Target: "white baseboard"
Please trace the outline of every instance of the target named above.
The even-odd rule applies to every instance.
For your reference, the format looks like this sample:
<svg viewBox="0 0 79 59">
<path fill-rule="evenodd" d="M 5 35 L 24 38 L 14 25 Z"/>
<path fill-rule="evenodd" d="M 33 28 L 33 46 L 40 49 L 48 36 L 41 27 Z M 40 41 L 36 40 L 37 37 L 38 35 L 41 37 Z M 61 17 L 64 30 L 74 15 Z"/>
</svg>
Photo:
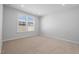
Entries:
<svg viewBox="0 0 79 59">
<path fill-rule="evenodd" d="M 53 38 L 60 40 L 66 41 L 71 43 L 78 44 L 79 46 L 79 42 L 70 40 L 63 38 L 54 36 L 50 37 L 46 35 L 42 35 L 44 36 L 52 39 Z"/>
<path fill-rule="evenodd" d="M 53 37 L 57 39 L 66 41 L 71 43 L 78 44 L 79 44 L 79 42 L 70 40 L 63 38 L 57 37 Z"/>
<path fill-rule="evenodd" d="M 27 37 L 27 38 L 36 36 L 38 35 L 31 35 L 33 36 L 25 36 L 15 37 L 4 40 L 3 41 L 3 42 L 13 40 L 24 38 L 26 38 Z"/>
<path fill-rule="evenodd" d="M 79 42 L 70 40 L 63 38 L 54 36 L 50 37 L 46 35 L 40 35 L 41 36 L 47 37 L 48 38 L 52 38 L 50 39 L 55 38 L 56 39 L 65 41 L 76 44 L 79 44 Z M 16 40 L 17 39 L 28 37 L 27 38 L 31 37 L 38 36 L 38 35 L 31 35 L 33 36 L 29 36 L 27 37 L 27 36 L 15 37 L 9 39 L 3 40 L 3 42 L 11 40 Z"/>
</svg>

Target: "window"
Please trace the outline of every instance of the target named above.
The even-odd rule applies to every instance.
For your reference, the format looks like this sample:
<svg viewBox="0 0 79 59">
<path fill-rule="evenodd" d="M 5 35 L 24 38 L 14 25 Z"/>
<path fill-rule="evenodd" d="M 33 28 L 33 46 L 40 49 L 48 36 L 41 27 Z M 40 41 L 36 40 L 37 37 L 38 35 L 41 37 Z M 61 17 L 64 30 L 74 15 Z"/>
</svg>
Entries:
<svg viewBox="0 0 79 59">
<path fill-rule="evenodd" d="M 36 30 L 35 29 L 35 20 L 33 16 L 20 16 L 18 17 L 17 26 L 17 32 L 28 32 Z"/>
</svg>

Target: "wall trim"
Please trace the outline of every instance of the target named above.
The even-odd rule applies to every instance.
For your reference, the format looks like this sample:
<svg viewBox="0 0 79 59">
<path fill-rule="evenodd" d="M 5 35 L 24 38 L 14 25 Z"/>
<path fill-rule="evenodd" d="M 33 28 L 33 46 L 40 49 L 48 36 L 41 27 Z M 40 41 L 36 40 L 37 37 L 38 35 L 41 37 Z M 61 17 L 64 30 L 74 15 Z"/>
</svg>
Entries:
<svg viewBox="0 0 79 59">
<path fill-rule="evenodd" d="M 58 37 L 54 37 L 54 38 L 65 41 L 76 44 L 79 44 L 79 42 L 71 40 L 70 40 L 63 38 Z"/>
<path fill-rule="evenodd" d="M 79 42 L 70 40 L 60 37 L 54 36 L 50 37 L 46 35 L 41 35 L 43 36 L 51 39 L 54 38 L 60 40 L 66 41 L 71 43 L 78 44 L 79 46 Z"/>
<path fill-rule="evenodd" d="M 29 36 L 27 37 L 27 36 L 15 37 L 9 39 L 3 40 L 3 42 L 13 40 L 24 38 L 27 38 L 38 36 L 43 36 L 51 39 L 54 38 L 56 39 L 65 41 L 76 44 L 79 44 L 79 42 L 74 41 L 63 38 L 54 36 L 50 37 L 46 35 L 31 35 L 33 36 Z"/>
<path fill-rule="evenodd" d="M 23 38 L 27 38 L 37 36 L 37 34 L 35 35 L 29 36 L 25 36 L 15 37 L 4 40 L 2 41 L 4 42 L 8 41 L 15 40 Z"/>
</svg>

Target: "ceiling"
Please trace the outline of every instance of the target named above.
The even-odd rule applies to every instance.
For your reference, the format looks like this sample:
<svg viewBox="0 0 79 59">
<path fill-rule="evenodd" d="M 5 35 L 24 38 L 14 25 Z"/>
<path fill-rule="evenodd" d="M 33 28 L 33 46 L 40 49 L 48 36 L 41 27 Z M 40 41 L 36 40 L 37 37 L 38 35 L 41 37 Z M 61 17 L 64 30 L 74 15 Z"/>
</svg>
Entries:
<svg viewBox="0 0 79 59">
<path fill-rule="evenodd" d="M 65 11 L 71 9 L 75 9 L 79 7 L 79 5 L 77 4 L 9 4 L 6 6 L 8 6 L 21 10 L 35 15 L 42 16 L 54 13 L 59 12 Z"/>
</svg>

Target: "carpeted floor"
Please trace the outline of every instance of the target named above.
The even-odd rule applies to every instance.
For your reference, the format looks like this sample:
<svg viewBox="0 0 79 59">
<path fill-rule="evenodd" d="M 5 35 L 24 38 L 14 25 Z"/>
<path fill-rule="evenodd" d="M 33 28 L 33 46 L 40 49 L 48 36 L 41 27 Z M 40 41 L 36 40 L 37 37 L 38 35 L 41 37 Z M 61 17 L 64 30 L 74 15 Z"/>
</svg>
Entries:
<svg viewBox="0 0 79 59">
<path fill-rule="evenodd" d="M 14 40 L 4 42 L 3 45 L 3 52 L 1 53 L 10 54 L 56 54 L 54 53 L 59 54 L 64 53 L 62 54 L 69 53 L 79 53 L 79 45 L 77 44 L 72 43 L 60 40 L 56 39 L 52 39 L 45 37 L 39 36 L 35 36 L 37 37 L 26 38 Z"/>
</svg>

